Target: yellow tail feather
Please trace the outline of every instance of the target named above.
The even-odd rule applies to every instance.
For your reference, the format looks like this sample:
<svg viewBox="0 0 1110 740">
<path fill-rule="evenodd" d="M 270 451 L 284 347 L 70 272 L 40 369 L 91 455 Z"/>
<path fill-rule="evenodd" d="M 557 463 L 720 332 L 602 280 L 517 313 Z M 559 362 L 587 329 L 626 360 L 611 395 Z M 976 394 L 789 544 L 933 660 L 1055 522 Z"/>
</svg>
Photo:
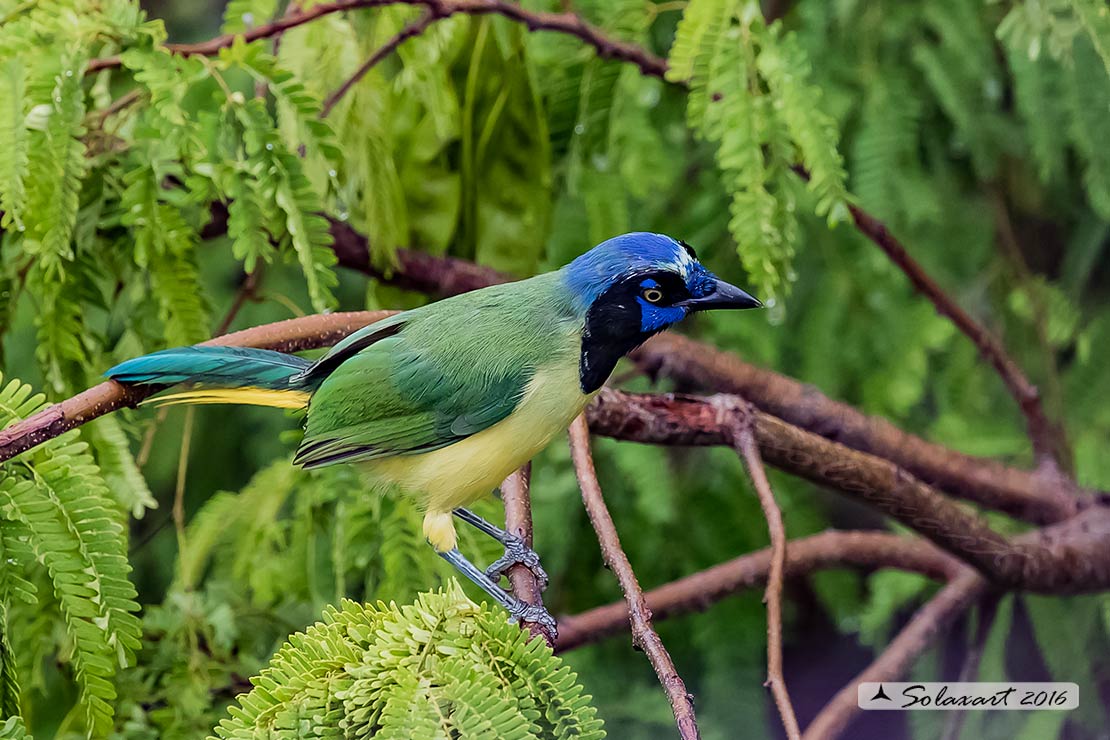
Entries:
<svg viewBox="0 0 1110 740">
<path fill-rule="evenodd" d="M 205 389 L 196 389 L 154 398 L 143 402 L 156 404 L 160 406 L 186 404 L 229 404 L 252 405 L 295 409 L 304 408 L 308 403 L 311 394 L 297 390 L 278 390 L 247 387 L 230 389 L 221 388 Z"/>
</svg>

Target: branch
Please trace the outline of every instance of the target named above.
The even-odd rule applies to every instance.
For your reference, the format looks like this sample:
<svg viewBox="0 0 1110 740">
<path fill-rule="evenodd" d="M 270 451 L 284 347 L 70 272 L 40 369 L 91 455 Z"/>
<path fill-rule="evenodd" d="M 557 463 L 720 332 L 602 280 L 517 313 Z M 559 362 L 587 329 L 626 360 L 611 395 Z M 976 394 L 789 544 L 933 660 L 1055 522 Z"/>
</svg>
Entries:
<svg viewBox="0 0 1110 740">
<path fill-rule="evenodd" d="M 1048 335 L 1048 306 L 1044 295 L 1025 259 L 1004 196 L 997 186 L 992 186 L 987 193 L 995 214 L 996 242 L 1015 273 L 1017 287 L 1025 293 L 1032 309 L 1032 322 L 1044 362 L 1044 376 L 1048 393 L 1048 404 L 1057 418 L 1062 418 L 1064 410 L 1063 393 L 1054 349 Z M 1069 475 L 1074 475 L 1073 457 L 1065 430 L 1058 425 L 1049 430 L 1053 433 L 1045 442 L 1051 445 L 1052 461 L 1056 463 L 1059 470 Z"/>
<path fill-rule="evenodd" d="M 842 688 L 807 727 L 803 736 L 804 740 L 829 740 L 840 736 L 859 712 L 856 687 L 863 682 L 882 682 L 895 681 L 904 676 L 916 659 L 932 644 L 936 637 L 969 608 L 987 589 L 987 583 L 974 571 L 965 571 L 922 607 L 875 661 Z"/>
<path fill-rule="evenodd" d="M 418 19 L 407 25 L 380 47 L 337 89 L 324 101 L 319 116 L 324 119 L 348 91 L 364 77 L 370 70 L 393 52 L 405 41 L 424 32 L 430 25 L 441 18 L 433 9 L 429 8 L 427 12 Z"/>
<path fill-rule="evenodd" d="M 1039 461 L 1055 461 L 1057 452 L 1056 440 L 1060 432 L 1045 414 L 1038 390 L 1029 380 L 1001 344 L 988 330 L 977 322 L 955 302 L 908 252 L 903 244 L 892 235 L 884 223 L 859 207 L 850 204 L 849 209 L 857 229 L 883 251 L 906 276 L 917 291 L 931 301 L 938 312 L 952 321 L 958 329 L 974 343 L 983 358 L 987 360 L 1000 377 L 1010 394 L 1016 401 L 1025 417 L 1029 435 Z"/>
<path fill-rule="evenodd" d="M 918 477 L 950 493 L 1025 520 L 1040 524 L 1058 522 L 1076 514 L 1079 499 L 1065 491 L 1058 481 L 1036 473 L 1006 466 L 990 459 L 966 455 L 907 433 L 881 417 L 867 415 L 848 404 L 831 399 L 814 387 L 744 361 L 738 356 L 679 335 L 666 333 L 652 339 L 632 354 L 633 361 L 651 377 L 665 376 L 699 389 L 737 394 L 763 410 L 801 428 L 860 451 L 888 459 Z"/>
<path fill-rule="evenodd" d="M 521 538 L 526 546 L 532 547 L 533 539 L 533 529 L 529 490 L 531 470 L 530 463 L 526 465 L 509 476 L 501 485 L 501 492 L 505 511 L 506 531 Z M 522 564 L 518 563 L 510 567 L 507 573 L 514 595 L 529 604 L 542 605 L 542 594 L 540 585 L 531 570 Z M 549 646 L 554 647 L 556 640 L 556 634 L 545 626 L 534 622 L 523 622 L 532 635 L 542 637 Z"/>
<path fill-rule="evenodd" d="M 1094 505 L 1077 517 L 1040 531 L 1046 533 L 1076 527 L 1068 537 L 1021 541 L 1008 540 L 967 509 L 960 507 L 892 462 L 857 451 L 795 427 L 774 416 L 756 410 L 753 416 L 755 434 L 763 459 L 782 470 L 836 490 L 898 520 L 987 575 L 996 585 L 1052 593 L 1099 590 L 1110 587 L 1110 507 Z M 594 432 L 619 439 L 655 444 L 680 445 L 730 445 L 729 431 L 721 426 L 713 400 L 675 394 L 643 395 L 604 389 L 587 410 Z"/>
<path fill-rule="evenodd" d="M 788 472 L 841 491 L 905 523 L 986 574 L 998 585 L 1055 594 L 1110 588 L 1110 507 L 1094 502 L 1077 517 L 1037 532 L 1043 538 L 1013 543 L 989 528 L 978 518 L 889 461 L 862 453 L 805 431 L 763 412 L 755 413 L 755 434 L 762 455 L 769 463 Z M 620 439 L 656 444 L 689 445 L 729 445 L 711 404 L 697 397 L 636 395 L 604 390 L 588 410 L 596 431 Z M 107 381 L 0 431 L 0 462 L 108 412 L 136 404 L 153 392 L 149 389 Z M 392 314 L 383 311 L 328 314 L 292 319 L 234 333 L 212 340 L 210 344 L 260 347 L 289 352 L 328 346 L 367 324 Z"/>
<path fill-rule="evenodd" d="M 753 431 L 752 408 L 735 398 L 718 398 L 718 421 L 729 430 L 732 444 L 745 463 L 757 494 L 768 527 L 771 546 L 771 560 L 764 597 L 767 610 L 767 679 L 764 685 L 770 688 L 788 740 L 800 740 L 801 734 L 785 682 L 782 664 L 782 595 L 787 544 L 782 515 L 769 484 Z"/>
<path fill-rule="evenodd" d="M 784 572 L 784 578 L 798 577 L 817 570 L 853 566 L 870 569 L 896 568 L 944 581 L 952 580 L 964 568 L 959 561 L 927 542 L 887 533 L 863 531 L 827 531 L 812 536 L 791 540 L 787 549 Z M 771 550 L 767 548 L 711 567 L 645 592 L 645 600 L 656 621 L 705 610 L 714 604 L 742 590 L 766 584 L 772 561 Z M 562 652 L 595 642 L 627 630 L 629 626 L 627 604 L 622 601 L 598 607 L 559 620 L 559 637 L 555 650 Z"/>
<path fill-rule="evenodd" d="M 695 740 L 700 737 L 691 696 L 651 623 L 651 615 L 632 567 L 621 546 L 616 528 L 605 503 L 597 480 L 590 449 L 589 429 L 584 415 L 580 415 L 572 424 L 569 430 L 571 453 L 584 504 L 599 541 L 604 562 L 616 575 L 626 599 L 634 646 L 645 652 L 669 698 L 678 727 L 682 740 Z"/>
<path fill-rule="evenodd" d="M 287 17 L 249 30 L 241 34 L 223 35 L 197 44 L 168 44 L 167 48 L 170 52 L 186 56 L 200 55 L 211 56 L 218 54 L 221 49 L 229 47 L 239 38 L 247 42 L 279 35 L 290 29 L 334 13 L 365 8 L 402 4 L 422 6 L 439 19 L 459 13 L 474 15 L 499 15 L 523 24 L 531 31 L 554 31 L 574 36 L 593 48 L 600 57 L 633 63 L 646 75 L 663 77 L 667 67 L 665 61 L 636 45 L 610 37 L 604 31 L 571 12 L 553 13 L 531 11 L 505 0 L 340 0 L 336 2 L 321 3 L 299 14 Z M 92 60 L 87 68 L 87 73 L 118 67 L 122 64 L 118 55 Z"/>
</svg>

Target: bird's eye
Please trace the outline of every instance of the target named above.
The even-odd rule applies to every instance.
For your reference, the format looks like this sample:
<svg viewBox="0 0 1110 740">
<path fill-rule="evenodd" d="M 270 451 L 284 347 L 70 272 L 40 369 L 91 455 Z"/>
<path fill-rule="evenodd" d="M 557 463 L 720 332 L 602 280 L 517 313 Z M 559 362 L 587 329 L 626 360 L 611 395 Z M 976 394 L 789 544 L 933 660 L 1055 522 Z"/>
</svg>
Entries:
<svg viewBox="0 0 1110 740">
<path fill-rule="evenodd" d="M 642 291 L 642 297 L 650 303 L 657 303 L 663 299 L 663 292 L 656 288 L 647 288 Z"/>
</svg>

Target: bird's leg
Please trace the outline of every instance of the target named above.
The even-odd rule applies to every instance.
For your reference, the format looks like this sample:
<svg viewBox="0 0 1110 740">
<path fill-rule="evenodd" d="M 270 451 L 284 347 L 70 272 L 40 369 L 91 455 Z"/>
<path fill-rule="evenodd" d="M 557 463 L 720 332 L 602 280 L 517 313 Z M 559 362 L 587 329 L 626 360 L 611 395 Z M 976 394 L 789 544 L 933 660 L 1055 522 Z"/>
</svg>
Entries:
<svg viewBox="0 0 1110 740">
<path fill-rule="evenodd" d="M 479 587 L 506 609 L 512 620 L 535 623 L 548 628 L 553 634 L 557 634 L 556 621 L 542 605 L 529 604 L 506 592 L 487 575 L 468 560 L 456 549 L 437 553 L 450 563 L 463 575 Z"/>
<path fill-rule="evenodd" d="M 455 516 L 501 543 L 505 549 L 503 555 L 486 568 L 485 574 L 495 583 L 513 565 L 520 564 L 526 567 L 536 579 L 540 591 L 546 590 L 549 578 L 541 565 L 538 554 L 526 544 L 520 537 L 501 529 L 483 518 L 464 508 L 456 508 L 453 512 Z"/>
</svg>

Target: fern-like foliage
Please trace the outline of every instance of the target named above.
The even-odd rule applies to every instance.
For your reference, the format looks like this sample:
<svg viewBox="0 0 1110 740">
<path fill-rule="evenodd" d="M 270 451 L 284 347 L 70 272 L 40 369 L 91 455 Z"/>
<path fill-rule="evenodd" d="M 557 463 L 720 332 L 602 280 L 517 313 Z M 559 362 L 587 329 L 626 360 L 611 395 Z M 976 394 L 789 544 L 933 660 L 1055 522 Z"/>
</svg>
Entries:
<svg viewBox="0 0 1110 740">
<path fill-rule="evenodd" d="M 31 736 L 27 731 L 25 726 L 21 718 L 17 716 L 11 716 L 0 724 L 0 738 L 7 740 L 30 740 Z"/>
<path fill-rule="evenodd" d="M 500 738 L 523 740 L 546 738 L 600 738 L 606 735 L 577 678 L 547 646 L 504 618 L 495 608 L 476 606 L 453 584 L 442 591 L 419 595 L 414 604 L 365 606 L 349 601 L 325 611 L 323 621 L 292 637 L 253 682 L 255 687 L 216 729 L 219 738 L 287 737 L 292 738 Z"/>
<path fill-rule="evenodd" d="M 123 515 L 141 518 L 147 509 L 156 508 L 157 504 L 144 477 L 138 467 L 130 448 L 130 441 L 117 417 L 106 416 L 82 427 L 82 433 L 94 451 L 106 484 L 116 500 Z"/>
<path fill-rule="evenodd" d="M 1110 117 L 1105 113 L 1110 107 L 1110 69 L 1098 63 L 1098 55 L 1093 43 L 1087 38 L 1077 37 L 1074 44 L 1074 59 L 1065 87 L 1071 119 L 1071 134 L 1075 147 L 1085 158 L 1084 182 L 1092 208 L 1103 218 L 1110 218 L 1110 154 L 1105 145 L 1106 137 L 1110 132 Z"/>
<path fill-rule="evenodd" d="M 0 225 L 5 228 L 12 226 L 18 229 L 24 229 L 21 214 L 26 196 L 25 181 L 28 165 L 28 131 L 24 124 L 26 72 L 19 58 L 9 58 L 0 65 L 0 140 L 6 141 L 10 151 L 0 162 L 0 208 L 3 212 Z"/>
<path fill-rule="evenodd" d="M 766 26 L 757 3 L 741 0 L 693 0 L 684 11 L 670 55 L 668 79 L 689 82 L 688 122 L 697 134 L 716 146 L 716 156 L 723 183 L 731 198 L 729 227 L 742 261 L 761 294 L 772 297 L 784 293 L 792 280 L 792 264 L 797 227 L 795 191 L 790 180 L 795 162 L 804 165 L 810 176 L 808 188 L 815 198 L 814 211 L 834 222 L 846 216 L 846 174 L 837 148 L 838 132 L 834 120 L 821 110 L 819 90 L 811 84 L 809 66 L 801 46 L 778 25 Z"/>
<path fill-rule="evenodd" d="M 85 105 L 81 82 L 84 73 L 85 59 L 80 51 L 76 50 L 60 60 L 47 103 L 41 103 L 32 110 L 29 141 L 29 171 L 36 176 L 28 178 L 26 213 L 27 229 L 23 249 L 42 260 L 48 275 L 56 275 L 61 271 L 63 262 L 73 256 L 70 240 L 77 216 L 79 194 L 86 167 L 85 148 L 83 142 Z"/>
<path fill-rule="evenodd" d="M 3 588 L 5 598 L 26 597 L 31 593 L 21 575 L 38 562 L 46 567 L 57 599 L 69 645 L 69 655 L 85 712 L 88 733 L 102 735 L 111 727 L 115 691 L 111 678 L 131 661 L 140 633 L 134 588 L 128 578 L 130 567 L 126 557 L 126 535 L 118 521 L 117 508 L 85 442 L 79 441 L 73 430 L 19 457 L 0 474 L 0 514 L 6 522 L 0 533 L 5 552 Z M 0 424 L 5 426 L 42 408 L 44 398 L 14 379 L 0 390 Z M 7 681 L 10 657 L 6 655 L 2 671 Z"/>
</svg>

